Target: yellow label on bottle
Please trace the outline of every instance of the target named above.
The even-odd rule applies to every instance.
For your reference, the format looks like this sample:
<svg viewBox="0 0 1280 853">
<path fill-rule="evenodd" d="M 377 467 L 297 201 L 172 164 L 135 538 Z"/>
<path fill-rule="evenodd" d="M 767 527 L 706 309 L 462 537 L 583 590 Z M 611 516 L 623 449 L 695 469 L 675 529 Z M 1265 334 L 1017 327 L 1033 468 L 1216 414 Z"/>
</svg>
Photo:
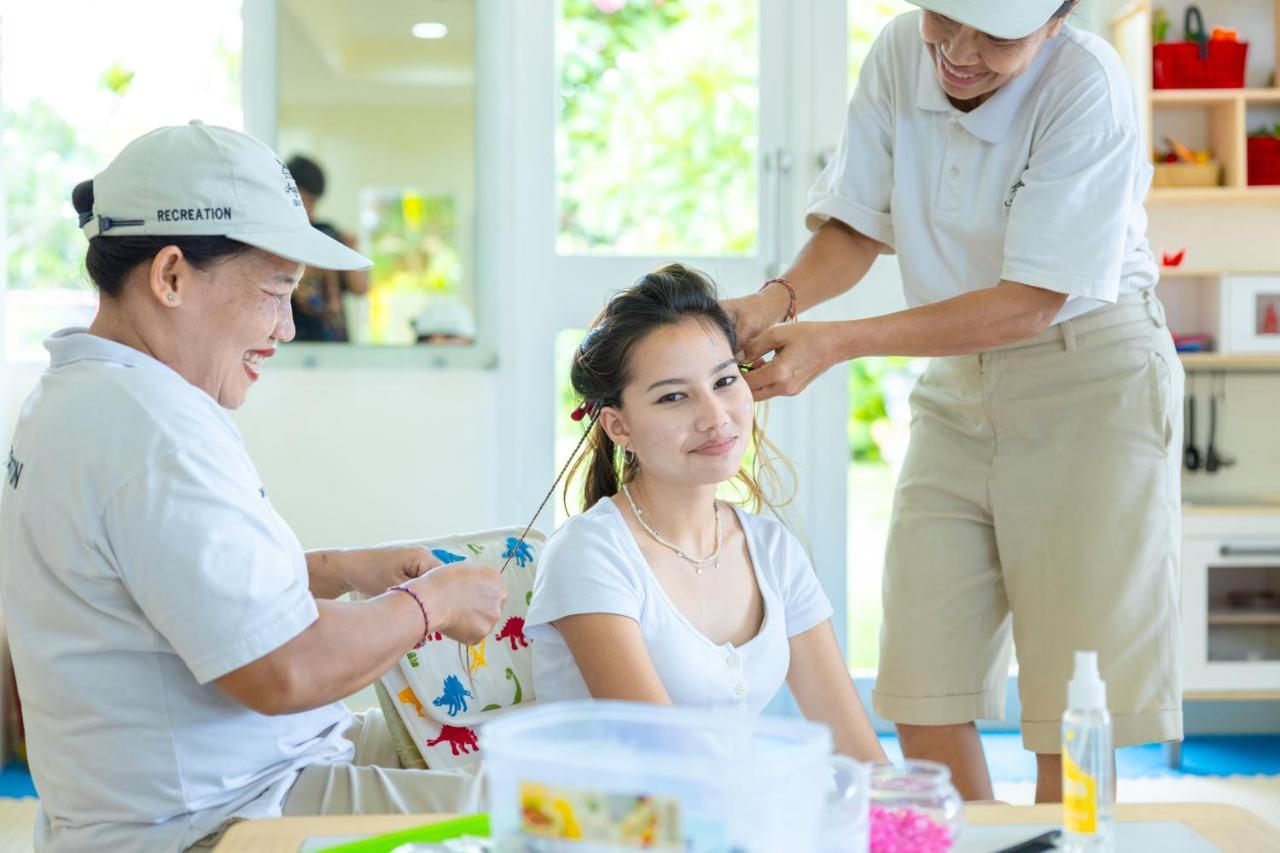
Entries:
<svg viewBox="0 0 1280 853">
<path fill-rule="evenodd" d="M 1064 749 L 1062 756 L 1063 783 L 1064 828 L 1068 833 L 1085 834 L 1094 834 L 1097 830 L 1098 806 L 1097 780 L 1083 771 L 1072 759 L 1069 753 Z"/>
</svg>

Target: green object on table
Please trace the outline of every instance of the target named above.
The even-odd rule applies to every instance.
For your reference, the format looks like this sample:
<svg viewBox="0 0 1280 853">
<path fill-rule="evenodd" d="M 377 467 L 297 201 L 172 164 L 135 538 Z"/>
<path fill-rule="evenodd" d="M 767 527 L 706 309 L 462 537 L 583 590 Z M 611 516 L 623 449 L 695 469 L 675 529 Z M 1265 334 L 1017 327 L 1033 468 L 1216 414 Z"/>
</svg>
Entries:
<svg viewBox="0 0 1280 853">
<path fill-rule="evenodd" d="M 482 813 L 449 820 L 327 848 L 321 853 L 386 853 L 401 845 L 417 842 L 427 843 L 436 842 L 468 836 L 488 838 L 490 834 L 489 814 Z"/>
</svg>

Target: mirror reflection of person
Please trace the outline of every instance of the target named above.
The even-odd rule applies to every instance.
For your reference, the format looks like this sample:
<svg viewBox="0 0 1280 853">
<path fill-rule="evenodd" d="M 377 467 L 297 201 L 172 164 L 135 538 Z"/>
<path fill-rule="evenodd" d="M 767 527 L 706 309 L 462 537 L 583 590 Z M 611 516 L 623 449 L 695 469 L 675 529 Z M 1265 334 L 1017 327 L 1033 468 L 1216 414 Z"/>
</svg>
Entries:
<svg viewBox="0 0 1280 853">
<path fill-rule="evenodd" d="M 322 270 L 308 265 L 292 300 L 296 330 L 295 341 L 346 342 L 349 336 L 342 298 L 344 294 L 363 295 L 369 291 L 368 272 L 363 270 L 351 271 Z M 357 248 L 354 236 L 316 218 L 316 206 L 326 187 L 325 173 L 316 162 L 299 154 L 288 161 L 287 166 L 296 184 L 308 217 L 316 229 L 353 249 Z"/>
<path fill-rule="evenodd" d="M 433 299 L 410 323 L 416 343 L 422 344 L 466 346 L 474 343 L 476 333 L 475 322 L 470 309 L 459 300 L 452 298 Z"/>
</svg>

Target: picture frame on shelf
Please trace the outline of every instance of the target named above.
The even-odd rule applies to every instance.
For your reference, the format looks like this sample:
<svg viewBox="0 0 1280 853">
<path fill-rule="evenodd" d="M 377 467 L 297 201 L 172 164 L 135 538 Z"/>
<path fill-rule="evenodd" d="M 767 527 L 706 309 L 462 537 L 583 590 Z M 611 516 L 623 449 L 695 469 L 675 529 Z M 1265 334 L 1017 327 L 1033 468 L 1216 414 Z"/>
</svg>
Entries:
<svg viewBox="0 0 1280 853">
<path fill-rule="evenodd" d="M 1280 354 L 1280 276 L 1242 275 L 1225 277 L 1221 289 L 1221 351 L 1225 352 Z"/>
</svg>

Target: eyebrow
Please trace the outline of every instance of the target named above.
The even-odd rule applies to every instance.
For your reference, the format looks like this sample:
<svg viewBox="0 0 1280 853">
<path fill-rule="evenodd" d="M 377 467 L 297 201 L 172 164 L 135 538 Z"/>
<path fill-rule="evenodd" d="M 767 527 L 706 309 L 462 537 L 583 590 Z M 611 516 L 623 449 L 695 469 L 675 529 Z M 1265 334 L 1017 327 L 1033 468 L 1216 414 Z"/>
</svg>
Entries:
<svg viewBox="0 0 1280 853">
<path fill-rule="evenodd" d="M 670 385 L 681 385 L 688 384 L 688 380 L 681 378 L 671 378 L 655 382 L 646 389 L 646 393 L 655 389 L 661 386 Z M 710 375 L 713 375 L 736 363 L 735 359 L 731 358 L 716 366 L 710 371 Z"/>
</svg>

